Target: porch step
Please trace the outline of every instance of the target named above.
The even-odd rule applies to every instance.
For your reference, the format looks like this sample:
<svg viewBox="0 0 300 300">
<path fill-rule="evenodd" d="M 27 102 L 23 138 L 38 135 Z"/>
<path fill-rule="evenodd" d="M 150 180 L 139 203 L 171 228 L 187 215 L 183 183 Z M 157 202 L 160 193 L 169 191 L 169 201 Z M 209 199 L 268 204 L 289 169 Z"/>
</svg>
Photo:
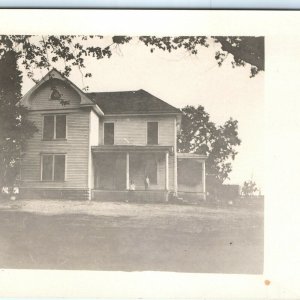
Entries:
<svg viewBox="0 0 300 300">
<path fill-rule="evenodd" d="M 92 193 L 92 200 L 105 201 L 131 202 L 164 202 L 168 200 L 168 192 L 166 191 L 109 191 L 97 190 L 93 190 Z"/>
</svg>

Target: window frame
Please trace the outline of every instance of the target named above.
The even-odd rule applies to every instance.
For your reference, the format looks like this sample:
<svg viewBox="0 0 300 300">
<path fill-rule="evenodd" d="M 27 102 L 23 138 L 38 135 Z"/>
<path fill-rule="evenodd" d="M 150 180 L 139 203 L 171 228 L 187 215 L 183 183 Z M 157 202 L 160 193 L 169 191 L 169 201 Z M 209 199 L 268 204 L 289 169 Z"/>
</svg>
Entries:
<svg viewBox="0 0 300 300">
<path fill-rule="evenodd" d="M 67 118 L 67 114 L 65 113 L 60 113 L 56 114 L 43 114 L 42 127 L 42 140 L 45 141 L 62 141 L 67 140 L 68 134 L 68 128 L 67 123 L 68 125 Z M 54 118 L 53 135 L 53 139 L 48 139 L 44 137 L 45 121 L 45 117 L 47 117 L 48 116 L 53 116 Z M 56 118 L 58 116 L 65 116 L 65 137 L 63 138 L 57 138 L 56 135 L 56 123 L 57 125 Z"/>
<path fill-rule="evenodd" d="M 157 121 L 147 121 L 146 132 L 146 144 L 149 145 L 159 145 L 159 122 Z M 148 132 L 148 127 L 149 123 L 156 123 L 157 125 L 157 143 L 149 143 Z"/>
<path fill-rule="evenodd" d="M 67 166 L 67 154 L 65 153 L 41 153 L 40 156 L 40 181 L 43 182 L 58 182 L 56 183 L 62 182 L 66 182 Z M 55 156 L 64 156 L 64 173 L 63 180 L 56 180 L 54 179 L 55 173 Z M 51 179 L 44 180 L 43 177 L 43 157 L 45 156 L 51 156 L 52 158 L 52 174 Z"/>
<path fill-rule="evenodd" d="M 115 122 L 108 121 L 104 121 L 106 122 L 103 122 L 103 145 L 115 145 Z M 114 143 L 110 144 L 105 143 L 105 124 L 113 124 L 114 131 L 113 134 L 113 142 Z"/>
</svg>

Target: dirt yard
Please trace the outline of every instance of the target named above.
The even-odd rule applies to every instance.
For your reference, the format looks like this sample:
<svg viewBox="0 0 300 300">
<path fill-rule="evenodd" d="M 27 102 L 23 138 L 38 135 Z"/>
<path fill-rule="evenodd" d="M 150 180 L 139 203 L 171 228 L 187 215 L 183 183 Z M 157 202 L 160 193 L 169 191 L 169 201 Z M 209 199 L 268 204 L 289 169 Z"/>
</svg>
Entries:
<svg viewBox="0 0 300 300">
<path fill-rule="evenodd" d="M 150 270 L 155 271 L 222 273 L 240 273 L 257 274 L 263 272 L 263 207 L 244 205 L 224 205 L 220 207 L 208 204 L 204 206 L 169 204 L 145 204 L 77 201 L 29 200 L 25 201 L 0 201 L 0 268 L 63 269 L 138 271 Z"/>
</svg>

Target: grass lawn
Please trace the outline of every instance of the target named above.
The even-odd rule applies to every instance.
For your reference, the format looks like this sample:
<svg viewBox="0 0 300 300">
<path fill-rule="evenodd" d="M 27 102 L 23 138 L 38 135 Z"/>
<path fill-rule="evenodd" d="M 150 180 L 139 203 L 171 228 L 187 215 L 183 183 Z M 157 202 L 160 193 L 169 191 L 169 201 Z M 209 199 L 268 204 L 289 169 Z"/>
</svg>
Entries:
<svg viewBox="0 0 300 300">
<path fill-rule="evenodd" d="M 157 271 L 222 273 L 240 273 L 257 274 L 263 272 L 263 206 L 239 205 L 217 207 L 209 204 L 201 206 L 166 204 L 145 204 L 98 202 L 38 200 L 25 201 L 0 201 L 0 268 L 61 269 L 140 271 L 150 270 Z"/>
</svg>

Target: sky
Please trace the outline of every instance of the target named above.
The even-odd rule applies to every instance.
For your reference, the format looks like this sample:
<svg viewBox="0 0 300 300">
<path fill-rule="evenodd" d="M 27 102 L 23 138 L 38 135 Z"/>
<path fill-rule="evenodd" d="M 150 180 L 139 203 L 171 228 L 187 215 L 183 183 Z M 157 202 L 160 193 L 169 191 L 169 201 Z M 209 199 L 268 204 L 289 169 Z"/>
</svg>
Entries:
<svg viewBox="0 0 300 300">
<path fill-rule="evenodd" d="M 253 78 L 250 78 L 250 66 L 232 68 L 230 54 L 220 68 L 214 57 L 215 52 L 219 49 L 219 45 L 210 41 L 208 48 L 200 47 L 197 55 L 192 55 L 181 49 L 171 53 L 158 50 L 151 53 L 150 49 L 136 39 L 129 43 L 115 48 L 111 57 L 98 60 L 89 57 L 86 62 L 86 72 L 92 73 L 93 77 L 82 80 L 81 73 L 77 70 L 72 71 L 69 79 L 81 88 L 88 86 L 90 92 L 122 91 L 143 89 L 176 107 L 181 108 L 187 105 L 202 105 L 210 115 L 212 121 L 218 125 L 222 124 L 231 117 L 238 120 L 239 136 L 242 141 L 241 145 L 237 148 L 238 154 L 232 164 L 233 170 L 227 183 L 240 184 L 247 180 L 254 180 L 263 191 L 263 163 L 264 85 L 264 73 L 260 73 Z M 35 84 L 24 75 L 23 95 Z M 36 78 L 40 79 L 46 74 L 47 70 L 38 70 L 34 72 Z M 54 65 L 59 70 L 61 65 Z"/>
</svg>

